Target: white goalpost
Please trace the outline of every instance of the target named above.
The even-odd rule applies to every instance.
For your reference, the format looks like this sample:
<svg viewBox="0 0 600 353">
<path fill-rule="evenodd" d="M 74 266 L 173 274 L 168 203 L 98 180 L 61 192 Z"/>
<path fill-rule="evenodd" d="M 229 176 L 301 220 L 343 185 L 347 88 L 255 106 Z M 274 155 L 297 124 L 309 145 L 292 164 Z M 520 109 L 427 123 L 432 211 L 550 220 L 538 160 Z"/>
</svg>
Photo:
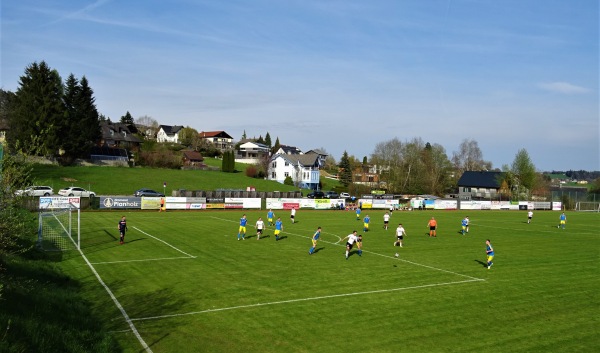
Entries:
<svg viewBox="0 0 600 353">
<path fill-rule="evenodd" d="M 38 239 L 38 246 L 47 251 L 62 251 L 76 249 L 80 250 L 80 209 L 63 209 L 41 210 L 39 214 Z"/>
<path fill-rule="evenodd" d="M 600 202 L 577 202 L 576 205 L 576 211 L 596 212 L 600 212 Z"/>
</svg>

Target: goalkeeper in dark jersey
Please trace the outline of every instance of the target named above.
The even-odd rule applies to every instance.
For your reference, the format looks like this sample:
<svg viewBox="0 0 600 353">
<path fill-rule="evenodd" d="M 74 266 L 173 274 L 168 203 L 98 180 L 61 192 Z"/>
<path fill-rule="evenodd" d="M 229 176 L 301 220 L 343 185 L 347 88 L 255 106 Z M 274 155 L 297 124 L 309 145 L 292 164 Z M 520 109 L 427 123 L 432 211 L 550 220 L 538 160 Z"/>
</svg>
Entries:
<svg viewBox="0 0 600 353">
<path fill-rule="evenodd" d="M 124 215 L 119 222 L 118 224 L 118 228 L 120 233 L 120 244 L 123 244 L 124 242 L 125 234 L 127 230 L 126 218 Z"/>
</svg>

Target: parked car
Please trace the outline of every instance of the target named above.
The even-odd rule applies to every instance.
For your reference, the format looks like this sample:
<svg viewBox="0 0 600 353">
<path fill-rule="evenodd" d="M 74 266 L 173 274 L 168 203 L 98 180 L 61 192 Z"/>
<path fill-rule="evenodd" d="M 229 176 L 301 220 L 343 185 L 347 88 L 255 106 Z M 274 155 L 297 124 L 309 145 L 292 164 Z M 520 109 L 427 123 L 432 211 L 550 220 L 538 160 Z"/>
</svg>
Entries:
<svg viewBox="0 0 600 353">
<path fill-rule="evenodd" d="M 64 188 L 60 190 L 59 190 L 58 194 L 62 196 L 71 196 L 90 197 L 95 197 L 96 193 L 92 191 L 84 189 L 80 187 L 71 186 L 71 187 Z"/>
<path fill-rule="evenodd" d="M 145 188 L 143 188 L 136 191 L 135 190 L 134 196 L 139 197 L 144 197 L 142 196 L 151 197 L 164 197 L 165 195 L 154 190 Z"/>
<path fill-rule="evenodd" d="M 325 194 L 321 191 L 313 191 L 307 195 L 308 198 L 319 199 L 325 198 Z"/>
<path fill-rule="evenodd" d="M 333 191 L 329 191 L 325 193 L 325 197 L 331 199 L 338 199 L 340 196 L 337 192 Z"/>
<path fill-rule="evenodd" d="M 17 190 L 14 195 L 21 196 L 21 195 L 28 196 L 49 196 L 53 194 L 54 194 L 53 189 L 52 187 L 46 186 L 30 186 L 26 188 L 21 190 Z"/>
<path fill-rule="evenodd" d="M 340 194 L 340 198 L 347 199 L 351 197 L 349 193 L 345 192 L 343 192 Z"/>
</svg>

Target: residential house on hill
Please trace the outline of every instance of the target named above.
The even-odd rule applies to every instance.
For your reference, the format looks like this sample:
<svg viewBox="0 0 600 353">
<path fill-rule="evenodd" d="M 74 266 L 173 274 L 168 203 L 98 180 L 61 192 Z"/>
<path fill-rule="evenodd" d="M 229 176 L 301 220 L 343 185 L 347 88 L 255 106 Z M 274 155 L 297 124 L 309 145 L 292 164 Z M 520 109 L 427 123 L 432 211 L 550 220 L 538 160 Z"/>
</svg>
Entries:
<svg viewBox="0 0 600 353">
<path fill-rule="evenodd" d="M 222 152 L 233 148 L 234 144 L 233 143 L 233 137 L 232 137 L 224 131 L 203 131 L 199 133 L 199 137 L 203 140 L 211 143 L 218 149 Z"/>
<path fill-rule="evenodd" d="M 365 165 L 361 165 L 353 170 L 353 183 L 357 184 L 366 185 L 372 188 L 376 188 L 380 187 L 380 177 L 378 172 L 377 174 L 377 166 Z"/>
<path fill-rule="evenodd" d="M 326 159 L 328 156 L 328 154 L 324 151 L 320 149 L 313 149 L 304 153 L 305 155 L 309 155 L 312 154 L 317 155 L 318 160 L 319 164 L 319 168 L 323 168 L 325 164 Z"/>
<path fill-rule="evenodd" d="M 164 142 L 179 143 L 179 134 L 183 127 L 184 126 L 178 126 L 160 125 L 157 134 L 157 142 L 162 143 Z"/>
<path fill-rule="evenodd" d="M 304 188 L 316 190 L 318 188 L 320 177 L 319 156 L 314 153 L 310 154 L 293 155 L 281 154 L 277 154 L 271 157 L 271 162 L 269 166 L 268 177 L 269 180 L 275 180 L 281 183 L 283 183 L 288 176 L 291 178 L 295 185 L 301 188 Z"/>
<path fill-rule="evenodd" d="M 100 122 L 101 135 L 101 139 L 98 144 L 100 147 L 117 148 L 132 150 L 139 150 L 141 140 L 133 134 L 137 133 L 137 129 L 134 124 L 113 123 L 106 121 Z"/>
<path fill-rule="evenodd" d="M 465 171 L 462 175 L 458 182 L 458 195 L 460 200 L 471 200 L 492 199 L 496 199 L 502 191 L 504 194 L 505 190 L 501 190 L 504 177 L 504 172 L 486 171 Z"/>
<path fill-rule="evenodd" d="M 287 155 L 296 154 L 303 154 L 303 152 L 298 148 L 294 146 L 280 145 L 280 147 L 276 152 L 275 150 L 275 154 L 289 154 Z"/>
<path fill-rule="evenodd" d="M 241 144 L 238 151 L 236 158 L 236 162 L 238 162 L 250 164 L 259 163 L 262 158 L 268 157 L 270 153 L 270 149 L 267 145 L 259 143 L 252 141 L 248 141 Z"/>
</svg>

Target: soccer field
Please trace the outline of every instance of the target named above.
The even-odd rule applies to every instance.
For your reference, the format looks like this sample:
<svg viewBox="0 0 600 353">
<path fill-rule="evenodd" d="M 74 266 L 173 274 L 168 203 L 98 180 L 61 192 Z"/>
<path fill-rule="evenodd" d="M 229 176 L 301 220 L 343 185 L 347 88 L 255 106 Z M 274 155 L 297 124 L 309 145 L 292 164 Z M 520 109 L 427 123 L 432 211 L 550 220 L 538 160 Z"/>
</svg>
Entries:
<svg viewBox="0 0 600 353">
<path fill-rule="evenodd" d="M 266 211 L 240 211 L 156 212 L 85 212 L 81 214 L 81 251 L 65 251 L 60 268 L 82 283 L 82 293 L 125 352 L 483 352 L 589 352 L 600 346 L 598 318 L 600 313 L 598 270 L 600 214 L 596 213 L 568 213 L 566 229 L 557 229 L 559 212 L 537 211 L 529 225 L 525 211 L 429 211 L 393 212 L 389 230 L 383 230 L 383 211 L 364 210 L 362 216 L 371 215 L 371 231 L 364 233 L 353 212 L 298 210 L 295 225 L 290 222 L 289 211 L 275 210 L 284 223 L 283 240 L 276 241 L 271 226 L 258 241 L 253 226 L 259 216 L 266 222 Z M 345 260 L 345 241 L 340 240 L 354 230 L 363 235 L 363 256 L 353 253 Z M 247 240 L 237 241 L 238 221 L 244 212 L 249 218 Z M 488 270 L 485 266 L 485 240 L 489 237 L 495 249 L 494 265 Z M 393 247 L 397 223 L 403 223 L 407 233 L 403 248 Z M 117 223 L 124 214 L 129 228 L 124 245 L 119 245 Z M 323 230 L 316 254 L 309 255 L 310 238 L 319 225 Z M 438 237 L 429 238 L 427 222 L 433 215 L 438 221 Z M 470 233 L 460 235 L 461 219 L 468 215 L 471 221 Z"/>
</svg>

